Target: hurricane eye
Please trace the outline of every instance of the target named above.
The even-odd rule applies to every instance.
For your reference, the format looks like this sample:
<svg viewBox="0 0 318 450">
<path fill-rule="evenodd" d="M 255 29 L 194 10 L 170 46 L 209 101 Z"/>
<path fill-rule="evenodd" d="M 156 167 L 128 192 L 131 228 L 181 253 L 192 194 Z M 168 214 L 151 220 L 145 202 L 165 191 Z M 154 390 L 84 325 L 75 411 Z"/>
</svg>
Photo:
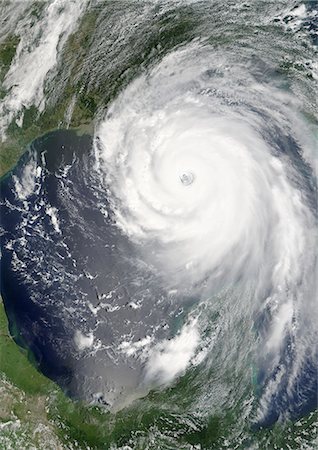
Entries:
<svg viewBox="0 0 318 450">
<path fill-rule="evenodd" d="M 194 174 L 192 172 L 188 171 L 185 171 L 187 172 L 183 172 L 180 176 L 180 179 L 182 183 L 184 186 L 188 186 L 192 184 L 193 184 L 194 180 Z"/>
</svg>

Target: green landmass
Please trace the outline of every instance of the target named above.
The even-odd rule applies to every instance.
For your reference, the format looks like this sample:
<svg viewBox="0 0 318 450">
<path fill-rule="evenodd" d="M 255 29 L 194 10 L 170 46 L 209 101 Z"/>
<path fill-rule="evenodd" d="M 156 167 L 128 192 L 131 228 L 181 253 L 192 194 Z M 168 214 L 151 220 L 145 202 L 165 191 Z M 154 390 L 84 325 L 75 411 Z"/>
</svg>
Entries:
<svg viewBox="0 0 318 450">
<path fill-rule="evenodd" d="M 148 438 L 150 430 L 160 430 L 168 437 L 176 436 L 180 446 L 176 447 L 174 439 L 168 448 L 164 442 L 163 448 L 186 450 L 190 448 L 211 449 L 219 450 L 226 447 L 226 441 L 231 438 L 236 421 L 235 411 L 228 411 L 222 416 L 211 416 L 205 425 L 191 430 L 181 422 L 177 423 L 173 420 L 176 416 L 172 404 L 184 403 L 184 417 L 186 421 L 187 404 L 193 396 L 193 392 L 188 392 L 191 386 L 191 373 L 180 379 L 178 383 L 162 392 L 153 392 L 148 395 L 147 399 L 135 402 L 132 406 L 115 414 L 111 414 L 98 407 L 84 405 L 65 396 L 59 387 L 40 373 L 30 361 L 33 357 L 25 350 L 16 345 L 8 330 L 8 323 L 3 303 L 0 302 L 0 450 L 37 449 L 42 450 L 86 450 L 90 449 L 103 450 L 113 449 L 130 444 L 134 450 L 159 449 L 161 444 Z M 314 412 L 295 423 L 285 424 L 276 424 L 273 428 L 256 431 L 252 433 L 247 424 L 236 437 L 249 435 L 257 450 L 287 449 L 302 449 L 312 450 L 317 443 L 317 413 Z M 241 450 L 247 448 L 246 442 L 234 447 Z"/>
<path fill-rule="evenodd" d="M 54 383 L 39 372 L 29 360 L 28 352 L 16 345 L 8 330 L 8 322 L 2 300 L 0 306 L 0 446 L 1 450 L 41 449 L 45 450 L 74 449 L 86 449 L 91 448 L 108 449 L 102 430 L 105 426 L 106 413 L 98 408 L 84 406 L 67 398 L 61 390 Z"/>
<path fill-rule="evenodd" d="M 48 404 L 48 394 L 58 393 L 54 384 L 38 372 L 28 360 L 26 353 L 15 344 L 8 331 L 8 324 L 3 304 L 1 300 L 0 307 L 0 394 L 1 398 L 0 407 L 0 449 L 26 449 L 34 447 L 38 449 L 63 449 L 63 443 L 56 431 L 56 427 L 49 417 L 47 408 Z"/>
<path fill-rule="evenodd" d="M 93 133 L 93 119 L 98 111 L 110 103 L 130 82 L 148 66 L 173 48 L 186 41 L 194 38 L 194 27 L 198 19 L 190 6 L 178 11 L 178 22 L 171 21 L 171 14 L 160 14 L 154 23 L 151 31 L 141 36 L 143 51 L 139 52 L 141 41 L 132 42 L 132 50 L 123 60 L 120 66 L 109 67 L 108 74 L 90 84 L 90 75 L 85 72 L 81 74 L 81 68 L 88 57 L 93 40 L 100 9 L 96 8 L 84 14 L 75 33 L 70 36 L 61 53 L 62 63 L 70 68 L 66 81 L 62 71 L 56 75 L 53 83 L 57 86 L 63 86 L 59 95 L 53 101 L 51 97 L 42 113 L 34 106 L 23 109 L 23 120 L 21 128 L 13 119 L 7 130 L 6 140 L 0 144 L 0 177 L 13 168 L 29 143 L 39 136 L 58 128 L 69 128 L 81 133 Z M 17 36 L 11 35 L 0 45 L 0 87 L 14 56 L 19 40 Z M 109 14 L 114 16 L 116 21 L 117 7 L 115 3 L 109 6 Z M 7 94 L 3 86 L 0 91 L 0 100 Z M 49 98 L 51 86 L 45 86 L 45 92 Z M 119 46 L 118 53 L 122 52 Z"/>
<path fill-rule="evenodd" d="M 4 41 L 0 42 L 0 101 L 4 97 L 6 92 L 2 85 L 5 76 L 9 69 L 16 52 L 16 49 L 20 40 L 19 37 L 11 34 L 12 35 L 8 35 Z"/>
<path fill-rule="evenodd" d="M 80 133 L 86 132 L 87 133 L 92 132 L 93 128 L 92 121 L 97 106 L 94 101 L 93 94 L 81 94 L 75 102 L 74 107 L 69 123 L 66 122 L 66 115 L 72 99 L 80 89 L 80 83 L 73 84 L 70 77 L 63 91 L 63 95 L 58 98 L 56 103 L 48 105 L 42 113 L 34 106 L 23 109 L 23 118 L 22 127 L 18 126 L 14 119 L 9 126 L 6 133 L 6 139 L 0 143 L 0 177 L 5 174 L 13 168 L 25 150 L 26 146 L 36 138 L 41 135 L 58 128 L 70 128 Z M 72 75 L 77 70 L 87 50 L 87 43 L 94 25 L 95 14 L 88 13 L 84 15 L 78 31 L 73 35 L 71 35 L 64 51 L 62 57 L 67 59 L 69 55 L 77 55 L 76 62 L 72 70 Z M 19 38 L 14 35 L 9 35 L 4 41 L 0 43 L 0 101 L 5 97 L 6 91 L 3 86 L 3 82 L 15 55 L 17 46 L 19 42 Z"/>
</svg>

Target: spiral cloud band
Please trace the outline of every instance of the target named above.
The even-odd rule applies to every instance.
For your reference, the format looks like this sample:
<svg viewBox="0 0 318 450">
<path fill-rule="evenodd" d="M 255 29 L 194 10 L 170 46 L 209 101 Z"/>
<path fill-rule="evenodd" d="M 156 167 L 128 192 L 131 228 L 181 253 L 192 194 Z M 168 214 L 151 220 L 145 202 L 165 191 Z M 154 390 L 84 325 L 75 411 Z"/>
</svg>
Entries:
<svg viewBox="0 0 318 450">
<path fill-rule="evenodd" d="M 127 84 L 99 117 L 93 137 L 60 130 L 47 134 L 33 142 L 13 172 L 3 180 L 2 224 L 4 281 L 3 296 L 21 340 L 35 354 L 43 373 L 56 381 L 73 397 L 114 410 L 122 409 L 136 399 L 147 404 L 152 388 L 165 394 L 175 387 L 190 400 L 193 417 L 219 414 L 221 409 L 234 408 L 256 426 L 266 426 L 284 418 L 298 419 L 313 410 L 317 395 L 317 311 L 315 295 L 317 291 L 317 260 L 316 143 L 313 121 L 303 114 L 303 103 L 268 63 L 262 63 L 245 54 L 222 53 L 213 47 L 198 41 L 173 50 Z"/>
<path fill-rule="evenodd" d="M 317 443 L 318 357 L 318 206 L 317 187 L 318 165 L 318 9 L 316 1 L 107 0 L 8 0 L 0 3 L 0 160 L 4 163 L 0 182 L 1 288 L 0 389 L 4 402 L 4 416 L 0 406 L 0 448 L 70 448 L 182 450 L 235 449 L 313 449 Z M 31 402 L 41 400 L 40 408 L 29 408 Z M 7 359 L 2 367 L 1 344 Z M 15 344 L 24 349 L 19 357 Z"/>
<path fill-rule="evenodd" d="M 134 245 L 138 255 L 167 288 L 185 296 L 195 296 L 198 304 L 207 298 L 213 303 L 213 296 L 225 289 L 234 289 L 233 305 L 238 302 L 241 308 L 264 324 L 260 328 L 259 365 L 264 368 L 265 385 L 261 404 L 264 411 L 278 389 L 283 389 L 287 397 L 293 393 L 294 385 L 305 365 L 313 364 L 316 350 L 314 343 L 314 317 L 316 221 L 313 176 L 315 142 L 310 137 L 310 130 L 300 116 L 298 103 L 282 86 L 266 83 L 257 69 L 238 64 L 233 56 L 226 58 L 210 48 L 193 45 L 168 55 L 147 74 L 132 82 L 111 105 L 104 120 L 97 128 L 95 139 L 96 170 L 102 175 L 116 225 Z M 293 356 L 288 364 L 285 352 L 286 345 Z M 289 373 L 288 386 L 282 387 L 285 372 Z"/>
</svg>

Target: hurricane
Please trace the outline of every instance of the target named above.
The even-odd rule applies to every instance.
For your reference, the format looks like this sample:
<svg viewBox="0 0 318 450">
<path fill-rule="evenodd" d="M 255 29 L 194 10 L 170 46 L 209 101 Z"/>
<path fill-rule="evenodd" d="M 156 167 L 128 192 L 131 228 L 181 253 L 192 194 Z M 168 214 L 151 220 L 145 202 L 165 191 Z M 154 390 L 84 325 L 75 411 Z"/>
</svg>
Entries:
<svg viewBox="0 0 318 450">
<path fill-rule="evenodd" d="M 136 449 L 313 448 L 314 416 L 317 405 L 318 316 L 317 301 L 317 81 L 316 8 L 313 2 L 286 4 L 189 1 L 151 2 L 49 2 L 42 24 L 52 30 L 50 43 L 40 37 L 32 51 L 23 50 L 23 41 L 3 83 L 8 92 L 0 112 L 2 139 L 7 139 L 12 119 L 21 127 L 29 105 L 36 105 L 39 119 L 69 93 L 68 76 L 82 87 L 71 96 L 59 127 L 29 142 L 18 164 L 2 180 L 2 295 L 14 340 L 31 352 L 39 370 L 63 389 L 67 396 L 107 415 L 109 448 Z M 86 15 L 95 14 L 94 30 L 90 28 L 75 72 L 75 63 L 65 49 L 70 35 L 76 36 Z M 72 117 L 83 92 L 95 92 L 81 103 L 95 107 L 91 126 L 76 134 L 72 129 Z M 34 78 L 31 61 L 38 55 L 47 56 L 47 66 Z M 128 439 L 116 442 L 117 419 L 131 430 Z M 32 76 L 34 90 L 23 87 Z M 22 83 L 19 68 L 27 65 Z"/>
<path fill-rule="evenodd" d="M 202 313 L 194 311 L 204 305 L 205 311 L 213 308 L 214 296 L 228 297 L 229 316 L 242 307 L 248 320 L 266 320 L 266 327 L 259 332 L 258 357 L 262 362 L 265 381 L 264 392 L 260 399 L 262 415 L 282 388 L 286 390 L 282 415 L 288 414 L 288 397 L 293 398 L 304 365 L 315 365 L 315 302 L 316 240 L 315 188 L 307 181 L 311 178 L 315 144 L 306 139 L 309 133 L 308 126 L 298 115 L 299 104 L 275 83 L 261 83 L 255 68 L 243 66 L 232 54 L 226 58 L 207 46 L 195 44 L 170 54 L 146 75 L 134 81 L 110 107 L 105 118 L 97 127 L 95 142 L 98 172 L 104 182 L 115 224 L 133 244 L 134 250 L 164 287 L 185 298 L 194 297 L 197 303 L 193 313 L 197 318 L 196 333 L 203 333 Z M 164 381 L 168 377 L 165 356 L 150 357 L 150 375 Z M 240 354 L 240 340 L 235 332 L 227 338 L 233 341 L 233 351 Z M 287 344 L 289 351 L 288 362 L 284 353 Z M 158 374 L 152 364 L 158 365 Z"/>
</svg>

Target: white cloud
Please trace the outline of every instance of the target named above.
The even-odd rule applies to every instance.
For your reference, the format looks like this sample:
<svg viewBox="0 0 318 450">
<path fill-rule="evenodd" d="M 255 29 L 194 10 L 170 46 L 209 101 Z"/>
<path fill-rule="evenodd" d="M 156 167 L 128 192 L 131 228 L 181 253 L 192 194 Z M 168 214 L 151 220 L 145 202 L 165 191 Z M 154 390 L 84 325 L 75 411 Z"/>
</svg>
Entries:
<svg viewBox="0 0 318 450">
<path fill-rule="evenodd" d="M 74 341 L 76 346 L 77 346 L 78 350 L 82 351 L 88 348 L 91 348 L 93 344 L 94 340 L 94 336 L 92 332 L 88 333 L 90 334 L 85 334 L 80 331 L 81 330 L 76 330 L 74 337 Z"/>
<path fill-rule="evenodd" d="M 200 339 L 200 335 L 196 325 L 196 321 L 193 320 L 182 328 L 178 335 L 170 340 L 165 340 L 159 343 L 150 351 L 150 355 L 146 367 L 146 374 L 145 378 L 148 383 L 153 381 L 160 384 L 166 384 L 174 380 L 179 375 L 183 374 L 190 363 L 191 359 L 194 355 Z"/>
</svg>

